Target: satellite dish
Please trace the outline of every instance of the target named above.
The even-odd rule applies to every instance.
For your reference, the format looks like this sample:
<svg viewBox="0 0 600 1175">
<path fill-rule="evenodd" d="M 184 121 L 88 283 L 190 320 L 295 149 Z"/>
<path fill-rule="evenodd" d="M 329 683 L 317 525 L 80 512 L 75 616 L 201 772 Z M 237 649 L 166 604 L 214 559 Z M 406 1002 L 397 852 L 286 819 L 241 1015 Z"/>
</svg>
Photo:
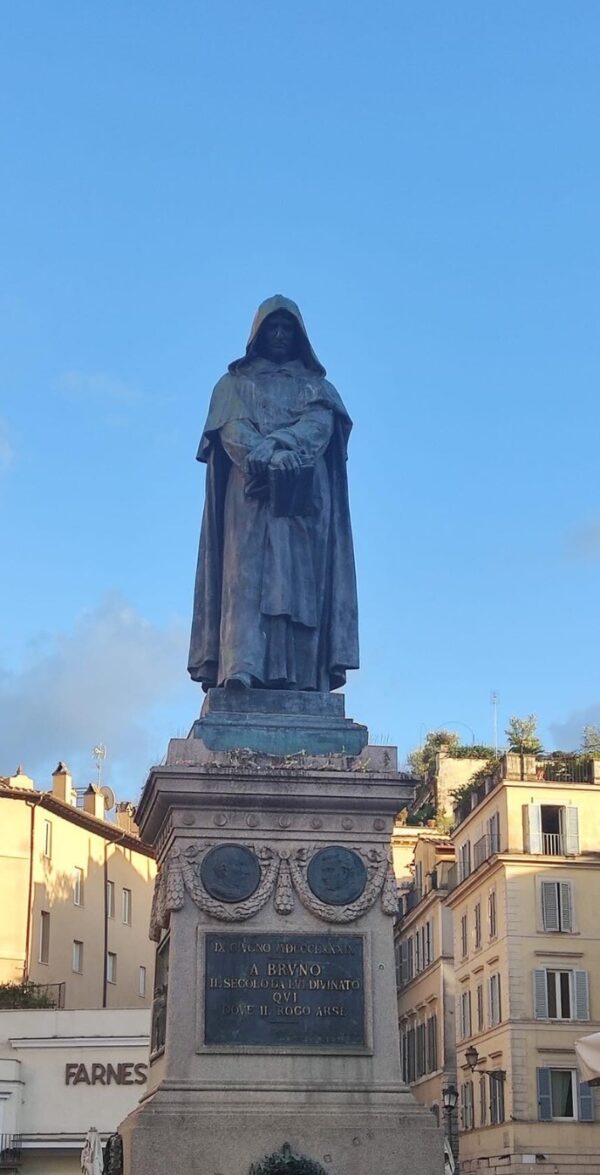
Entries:
<svg viewBox="0 0 600 1175">
<path fill-rule="evenodd" d="M 114 808 L 116 801 L 115 795 L 112 789 L 107 785 L 102 785 L 99 790 L 105 801 L 105 810 L 109 811 Z"/>
</svg>

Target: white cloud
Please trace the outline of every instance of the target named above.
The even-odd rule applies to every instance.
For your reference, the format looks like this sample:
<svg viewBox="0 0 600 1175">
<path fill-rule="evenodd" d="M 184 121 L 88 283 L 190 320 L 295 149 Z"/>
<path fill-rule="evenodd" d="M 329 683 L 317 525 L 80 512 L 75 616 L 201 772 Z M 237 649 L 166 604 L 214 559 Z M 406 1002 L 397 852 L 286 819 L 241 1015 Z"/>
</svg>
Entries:
<svg viewBox="0 0 600 1175">
<path fill-rule="evenodd" d="M 123 799 L 138 796 L 148 766 L 156 754 L 157 743 L 165 748 L 170 733 L 151 721 L 162 705 L 168 705 L 184 689 L 187 633 L 178 621 L 163 627 L 151 624 L 120 598 L 111 597 L 78 619 L 72 630 L 36 639 L 27 663 L 16 673 L 0 668 L 0 774 L 12 774 L 19 761 L 42 788 L 49 786 L 49 775 L 59 759 L 67 761 L 75 777 L 77 768 L 84 772 L 84 778 L 74 778 L 77 786 L 86 786 L 93 777 L 92 747 L 101 741 L 108 747 L 106 778 L 115 781 Z M 126 781 L 125 793 L 121 781 Z"/>
<path fill-rule="evenodd" d="M 0 475 L 6 473 L 12 466 L 14 462 L 14 452 L 10 441 L 8 425 L 6 421 L 0 418 Z"/>
</svg>

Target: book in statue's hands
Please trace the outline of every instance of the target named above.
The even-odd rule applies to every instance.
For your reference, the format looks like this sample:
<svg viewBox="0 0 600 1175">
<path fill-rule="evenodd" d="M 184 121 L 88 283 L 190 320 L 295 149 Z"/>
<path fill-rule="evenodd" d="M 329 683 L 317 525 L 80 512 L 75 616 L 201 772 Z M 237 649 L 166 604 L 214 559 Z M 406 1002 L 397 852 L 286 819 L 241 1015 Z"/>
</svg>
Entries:
<svg viewBox="0 0 600 1175">
<path fill-rule="evenodd" d="M 296 470 L 288 470 L 281 467 L 269 467 L 268 473 L 270 502 L 272 513 L 276 516 L 305 516 L 313 513 L 313 488 L 314 466 L 310 465 L 302 465 Z"/>
</svg>

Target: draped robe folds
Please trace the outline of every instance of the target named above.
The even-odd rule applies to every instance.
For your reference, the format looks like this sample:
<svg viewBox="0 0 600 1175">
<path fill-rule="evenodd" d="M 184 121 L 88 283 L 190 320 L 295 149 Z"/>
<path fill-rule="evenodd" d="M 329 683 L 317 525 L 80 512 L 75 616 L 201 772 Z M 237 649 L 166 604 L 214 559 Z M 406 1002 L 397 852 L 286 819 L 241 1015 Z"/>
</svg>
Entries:
<svg viewBox="0 0 600 1175">
<path fill-rule="evenodd" d="M 327 691 L 345 683 L 346 669 L 358 667 L 356 584 L 346 476 L 346 444 L 351 424 L 338 393 L 329 382 L 297 358 L 280 366 L 257 355 L 237 364 L 216 384 L 197 458 L 207 464 L 206 494 L 197 571 L 189 665 L 189 674 L 206 688 L 222 684 L 239 673 L 250 674 L 256 686 Z M 267 494 L 255 494 L 245 461 L 249 453 L 266 436 L 276 441 L 277 448 L 294 451 L 313 471 L 312 509 L 303 516 L 275 516 Z"/>
</svg>

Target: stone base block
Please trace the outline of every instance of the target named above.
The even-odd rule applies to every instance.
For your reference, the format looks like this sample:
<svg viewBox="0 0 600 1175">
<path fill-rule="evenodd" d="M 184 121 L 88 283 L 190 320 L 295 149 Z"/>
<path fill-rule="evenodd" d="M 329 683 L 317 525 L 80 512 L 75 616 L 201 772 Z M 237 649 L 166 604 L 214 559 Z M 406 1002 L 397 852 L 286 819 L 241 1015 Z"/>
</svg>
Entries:
<svg viewBox="0 0 600 1175">
<path fill-rule="evenodd" d="M 342 694 L 301 691 L 215 688 L 208 691 L 200 717 L 193 726 L 189 737 L 201 740 L 211 752 L 241 749 L 272 755 L 294 755 L 299 753 L 359 755 L 368 742 L 368 729 L 345 717 L 345 700 Z"/>
<path fill-rule="evenodd" d="M 324 1170 L 329 1175 L 434 1175 L 440 1175 L 444 1168 L 442 1135 L 429 1111 L 417 1105 L 407 1092 L 391 1095 L 320 1094 L 315 1091 L 300 1095 L 296 1104 L 278 1098 L 232 1104 L 226 1094 L 212 1096 L 213 1105 L 193 1100 L 191 1093 L 171 1094 L 167 1101 L 159 1093 L 145 1102 L 119 1127 L 124 1141 L 125 1175 L 162 1175 L 173 1170 L 186 1175 L 262 1175 L 262 1162 L 274 1154 L 285 1153 L 286 1143 L 292 1154 L 315 1164 L 314 1171 Z M 284 1161 L 275 1174 L 299 1170 Z M 270 1175 L 276 1168 L 265 1166 Z"/>
</svg>

